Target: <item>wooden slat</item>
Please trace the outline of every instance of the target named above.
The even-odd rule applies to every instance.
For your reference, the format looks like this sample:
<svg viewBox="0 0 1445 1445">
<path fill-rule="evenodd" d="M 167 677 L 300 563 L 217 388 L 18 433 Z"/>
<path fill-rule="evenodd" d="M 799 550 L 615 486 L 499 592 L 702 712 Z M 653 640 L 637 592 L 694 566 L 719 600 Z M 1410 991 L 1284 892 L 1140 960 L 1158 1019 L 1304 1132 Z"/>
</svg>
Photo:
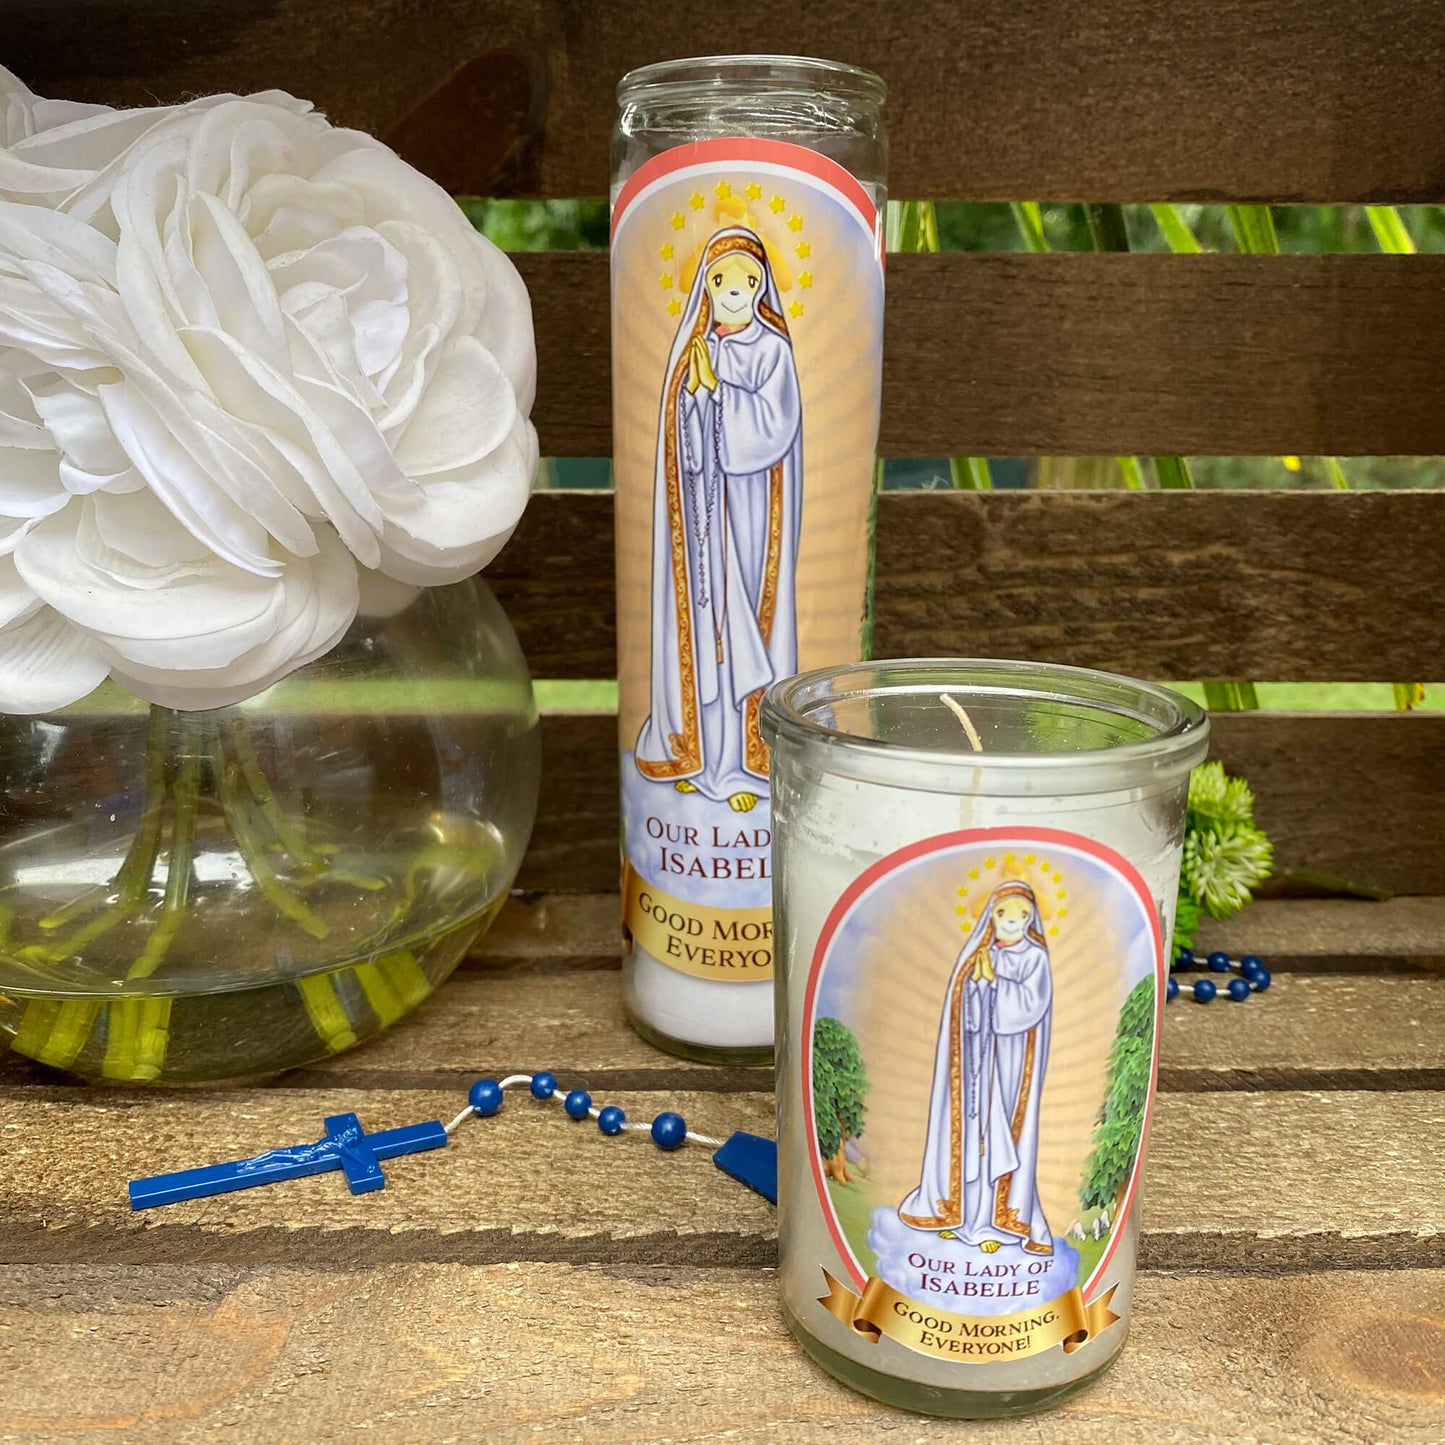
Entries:
<svg viewBox="0 0 1445 1445">
<path fill-rule="evenodd" d="M 1200 953 L 1214 947 L 1263 954 L 1275 976 L 1274 992 L 1260 1006 L 1201 1009 L 1182 1003 L 1168 1010 L 1163 1082 L 1167 1088 L 1438 1087 L 1445 1072 L 1445 898 L 1416 897 L 1373 903 L 1357 901 L 1260 901 L 1232 920 L 1208 922 L 1199 935 Z M 423 1008 L 365 1047 L 287 1074 L 279 1082 L 287 1087 L 440 1088 L 533 1068 L 539 1061 L 594 1088 L 692 1088 L 718 1092 L 755 1091 L 770 1085 L 770 1070 L 709 1067 L 663 1055 L 638 1039 L 623 1020 L 620 996 L 620 902 L 615 894 L 517 894 L 461 971 Z M 63 1080 L 11 1051 L 0 1053 L 0 1083 Z"/>
<path fill-rule="evenodd" d="M 0 1364 L 5 1376 L 0 1431 L 61 1443 L 121 1431 L 136 1445 L 209 1437 L 246 1440 L 320 1439 L 366 1431 L 386 1440 L 486 1439 L 492 1445 L 584 1440 L 593 1445 L 730 1438 L 822 1445 L 850 1435 L 951 1443 L 967 1432 L 955 1422 L 903 1416 L 841 1386 L 807 1360 L 778 1317 L 776 1279 L 758 1271 L 624 1267 L 404 1265 L 334 1271 L 170 1264 L 145 1270 L 22 1265 L 0 1281 Z M 988 1425 L 995 1445 L 1197 1445 L 1266 1439 L 1274 1445 L 1435 1445 L 1439 1438 L 1445 1334 L 1438 1317 L 1445 1271 L 1332 1272 L 1272 1278 L 1143 1274 L 1138 1282 L 1129 1345 L 1102 1381 L 1055 1412 Z"/>
<path fill-rule="evenodd" d="M 1200 930 L 1201 945 L 1206 948 L 1223 948 L 1238 954 L 1253 951 L 1265 956 L 1286 955 L 1315 970 L 1334 964 L 1359 964 L 1376 957 L 1415 961 L 1424 965 L 1445 965 L 1445 897 L 1399 897 L 1379 904 L 1346 899 L 1294 900 L 1260 900 L 1229 920 L 1206 920 Z"/>
<path fill-rule="evenodd" d="M 1441 661 L 1430 622 L 1445 591 L 1445 503 L 1433 493 L 1037 492 L 937 492 L 885 493 L 878 506 L 874 653 L 879 656 L 961 655 L 1040 658 L 1161 679 L 1236 678 L 1300 681 L 1434 680 Z M 612 501 L 609 493 L 543 493 L 534 496 L 516 537 L 486 574 L 518 631 L 535 675 L 547 678 L 616 676 Z"/>
<path fill-rule="evenodd" d="M 1320 256 L 1012 255 L 895 256 L 889 260 L 881 450 L 886 455 L 1214 454 L 1445 454 L 1445 411 L 1436 404 L 1445 386 L 1445 257 Z M 545 454 L 566 456 L 611 455 L 607 257 L 597 253 L 517 257 L 533 296 L 541 379 L 535 414 Z"/>
<path fill-rule="evenodd" d="M 776 1211 L 758 1196 L 721 1182 L 706 1147 L 664 1158 L 642 1139 L 610 1140 L 523 1094 L 491 1121 L 471 1123 L 444 1151 L 389 1163 L 385 1191 L 352 1197 L 336 1176 L 318 1176 L 135 1216 L 125 1203 L 124 1180 L 315 1137 L 323 1115 L 356 1109 L 369 1129 L 453 1115 L 462 1091 L 373 1091 L 359 1101 L 354 1090 L 257 1090 L 101 1097 L 71 1088 L 22 1087 L 0 1089 L 0 1250 L 10 1262 L 257 1262 L 344 1264 L 356 1259 L 488 1262 L 523 1260 L 768 1264 L 774 1259 Z M 1143 1233 L 1146 1264 L 1172 1268 L 1445 1266 L 1445 1201 L 1435 1160 L 1445 1145 L 1445 1093 L 1339 1092 L 1161 1093 L 1152 1126 Z M 735 1129 L 772 1132 L 772 1094 L 667 1092 L 607 1094 L 637 1119 L 674 1107 L 701 1131 L 723 1137 Z"/>
<path fill-rule="evenodd" d="M 7 0 L 6 62 L 46 93 L 131 103 L 213 90 L 284 86 L 313 99 L 338 120 L 383 134 L 455 191 L 573 196 L 605 193 L 616 80 L 632 66 L 679 55 L 735 52 L 772 35 L 794 52 L 830 55 L 879 69 L 890 85 L 891 188 L 896 195 L 985 198 L 1439 200 L 1445 171 L 1445 104 L 1429 81 L 1445 47 L 1445 22 L 1429 0 L 1380 0 L 1365 8 L 1334 0 L 1220 0 L 1206 7 L 1163 7 L 1140 0 L 979 0 L 964 8 L 939 0 L 910 5 L 906 24 L 889 8 L 859 0 L 794 4 L 784 23 L 766 0 L 739 0 L 725 9 L 658 7 L 643 15 L 621 0 L 338 0 L 320 12 L 307 0 L 88 0 L 80 26 L 48 0 Z"/>
<path fill-rule="evenodd" d="M 1199 936 L 1200 950 L 1223 948 L 1237 955 L 1253 951 L 1268 956 L 1272 968 L 1285 967 L 1310 972 L 1377 972 L 1387 963 L 1393 972 L 1423 972 L 1433 963 L 1445 963 L 1445 896 L 1416 896 L 1373 902 L 1350 899 L 1262 899 L 1229 920 L 1204 919 Z M 615 892 L 604 894 L 517 893 L 509 899 L 493 928 L 478 941 L 470 966 L 494 970 L 616 965 L 620 906 Z"/>
<path fill-rule="evenodd" d="M 726 1092 L 770 1087 L 770 1070 L 721 1069 L 666 1057 L 634 1035 L 623 1018 L 620 974 L 613 970 L 569 975 L 489 976 L 466 972 L 455 977 L 422 1009 L 367 1047 L 285 1076 L 288 1086 L 378 1088 L 467 1086 L 474 1078 L 530 1071 L 541 1060 L 560 1077 L 577 1080 L 591 1090 L 685 1088 Z M 1445 975 L 1372 977 L 1280 973 L 1268 994 L 1241 1005 L 1220 1002 L 1204 1008 L 1182 999 L 1166 1007 L 1159 1086 L 1170 1091 L 1262 1089 L 1445 1089 Z"/>
<path fill-rule="evenodd" d="M 1258 795 L 1257 814 L 1274 839 L 1277 866 L 1327 869 L 1361 883 L 1404 893 L 1445 893 L 1445 714 L 1217 714 L 1214 754 L 1251 781 Z M 615 719 L 607 716 L 557 716 L 543 719 L 544 776 L 539 816 L 520 877 L 523 888 L 591 892 L 615 889 L 618 870 L 618 784 Z M 1120 626 L 1147 627 L 1150 618 L 1121 613 Z M 979 651 L 1042 653 L 1041 648 L 983 648 Z M 951 649 L 923 647 L 908 649 L 924 655 Z"/>
</svg>

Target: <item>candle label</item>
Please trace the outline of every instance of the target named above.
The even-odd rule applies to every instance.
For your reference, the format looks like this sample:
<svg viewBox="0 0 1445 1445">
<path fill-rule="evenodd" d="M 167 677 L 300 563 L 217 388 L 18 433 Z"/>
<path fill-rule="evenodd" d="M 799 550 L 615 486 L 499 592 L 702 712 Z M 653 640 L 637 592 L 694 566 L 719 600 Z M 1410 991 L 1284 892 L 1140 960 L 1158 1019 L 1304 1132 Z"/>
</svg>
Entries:
<svg viewBox="0 0 1445 1445">
<path fill-rule="evenodd" d="M 969 830 L 925 840 L 885 858 L 860 876 L 835 905 L 820 936 L 806 985 L 802 1085 L 816 1195 L 838 1255 L 819 1262 L 820 1305 L 841 1327 L 876 1343 L 884 1336 L 911 1350 L 960 1363 L 991 1362 L 1084 1345 L 1118 1318 L 1102 1283 L 1131 1208 L 1154 1083 L 1165 960 L 1158 912 L 1140 876 L 1125 859 L 1094 841 L 1052 829 Z"/>
<path fill-rule="evenodd" d="M 878 422 L 883 288 L 880 215 L 867 191 L 836 163 L 803 147 L 759 139 L 722 138 L 681 146 L 652 159 L 626 181 L 615 201 L 612 226 L 614 421 L 625 925 L 634 941 L 663 963 L 701 978 L 750 982 L 772 977 L 768 752 L 758 729 L 764 688 L 802 668 L 860 658 L 868 563 L 868 523 Z"/>
</svg>

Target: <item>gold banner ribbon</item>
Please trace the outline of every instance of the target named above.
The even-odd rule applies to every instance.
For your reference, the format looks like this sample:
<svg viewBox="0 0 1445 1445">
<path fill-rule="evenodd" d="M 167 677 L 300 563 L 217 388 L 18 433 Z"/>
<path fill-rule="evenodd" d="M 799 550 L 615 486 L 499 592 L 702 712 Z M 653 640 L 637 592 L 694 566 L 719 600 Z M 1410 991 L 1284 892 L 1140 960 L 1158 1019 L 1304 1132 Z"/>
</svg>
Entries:
<svg viewBox="0 0 1445 1445">
<path fill-rule="evenodd" d="M 1005 1316 L 967 1316 L 920 1304 L 874 1276 L 868 1279 L 861 1297 L 823 1270 L 829 1294 L 817 1301 L 851 1330 L 876 1344 L 884 1334 L 912 1350 L 950 1360 L 989 1362 L 1038 1354 L 1062 1342 L 1065 1353 L 1072 1353 L 1120 1318 L 1109 1306 L 1117 1285 L 1093 1301 L 1086 1302 L 1079 1287 L 1036 1308 Z"/>
<path fill-rule="evenodd" d="M 623 869 L 623 920 L 633 939 L 658 961 L 690 976 L 727 982 L 769 982 L 773 976 L 772 912 L 770 908 L 736 909 L 716 908 L 680 900 L 646 880 L 627 862 Z"/>
</svg>

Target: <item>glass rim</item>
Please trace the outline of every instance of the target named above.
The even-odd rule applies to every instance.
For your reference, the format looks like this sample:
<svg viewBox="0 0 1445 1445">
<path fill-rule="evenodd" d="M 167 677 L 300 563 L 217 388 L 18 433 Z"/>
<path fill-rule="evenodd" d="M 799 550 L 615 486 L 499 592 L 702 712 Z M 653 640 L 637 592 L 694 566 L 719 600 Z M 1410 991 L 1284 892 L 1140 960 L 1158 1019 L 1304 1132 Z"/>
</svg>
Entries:
<svg viewBox="0 0 1445 1445">
<path fill-rule="evenodd" d="M 879 75 L 863 67 L 816 57 L 759 53 L 688 57 L 656 62 L 628 71 L 619 81 L 616 94 L 619 105 L 625 105 L 645 95 L 656 95 L 683 88 L 709 87 L 714 89 L 753 88 L 775 93 L 803 92 L 817 89 L 881 105 L 886 97 L 886 84 Z"/>
<path fill-rule="evenodd" d="M 868 766 L 869 773 L 886 760 L 941 770 L 966 768 L 972 773 L 1100 773 L 1144 767 L 1152 771 L 1175 760 L 1183 769 L 1203 760 L 1211 724 L 1203 707 L 1166 686 L 1106 671 L 1057 664 L 1001 659 L 928 658 L 920 659 L 882 659 L 811 670 L 772 684 L 764 695 L 760 716 L 765 730 L 794 744 L 825 747 L 835 759 L 851 758 Z M 910 694 L 966 693 L 975 696 L 1029 696 L 1073 703 L 1131 717 L 1156 729 L 1154 735 L 1110 746 L 1077 751 L 998 753 L 973 750 L 962 727 L 957 748 L 923 748 L 832 729 L 810 717 L 807 703 Z M 1141 710 L 1140 701 L 1155 704 L 1156 713 Z M 891 675 L 892 682 L 880 686 L 880 675 Z"/>
</svg>

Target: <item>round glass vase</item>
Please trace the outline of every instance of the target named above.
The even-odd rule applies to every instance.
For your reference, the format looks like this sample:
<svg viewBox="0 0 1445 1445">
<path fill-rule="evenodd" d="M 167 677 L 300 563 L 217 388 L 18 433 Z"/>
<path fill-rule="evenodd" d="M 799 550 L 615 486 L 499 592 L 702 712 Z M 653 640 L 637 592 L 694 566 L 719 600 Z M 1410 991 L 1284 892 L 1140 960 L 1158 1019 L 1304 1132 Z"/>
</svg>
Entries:
<svg viewBox="0 0 1445 1445">
<path fill-rule="evenodd" d="M 539 772 L 538 723 L 530 679 L 516 636 L 488 588 L 469 582 L 422 592 L 394 616 L 358 618 L 337 648 L 258 695 L 232 707 L 189 713 L 148 706 L 111 684 L 51 716 L 0 717 L 0 1035 L 21 1056 L 75 1073 L 126 1082 L 177 1082 L 256 1076 L 315 1061 L 379 1032 L 428 996 L 494 918 L 517 872 L 535 815 Z"/>
<path fill-rule="evenodd" d="M 770 688 L 761 721 L 772 752 L 777 967 L 780 1280 L 785 1317 L 807 1351 L 844 1382 L 896 1406 L 965 1418 L 1019 1414 L 1057 1404 L 1106 1369 L 1124 1344 L 1131 1312 L 1139 1224 L 1138 1181 L 1156 1073 L 1168 943 L 1176 901 L 1189 770 L 1204 759 L 1209 723 L 1194 703 L 1161 687 L 1096 672 L 1026 663 L 939 660 L 869 663 L 803 675 Z"/>
</svg>

